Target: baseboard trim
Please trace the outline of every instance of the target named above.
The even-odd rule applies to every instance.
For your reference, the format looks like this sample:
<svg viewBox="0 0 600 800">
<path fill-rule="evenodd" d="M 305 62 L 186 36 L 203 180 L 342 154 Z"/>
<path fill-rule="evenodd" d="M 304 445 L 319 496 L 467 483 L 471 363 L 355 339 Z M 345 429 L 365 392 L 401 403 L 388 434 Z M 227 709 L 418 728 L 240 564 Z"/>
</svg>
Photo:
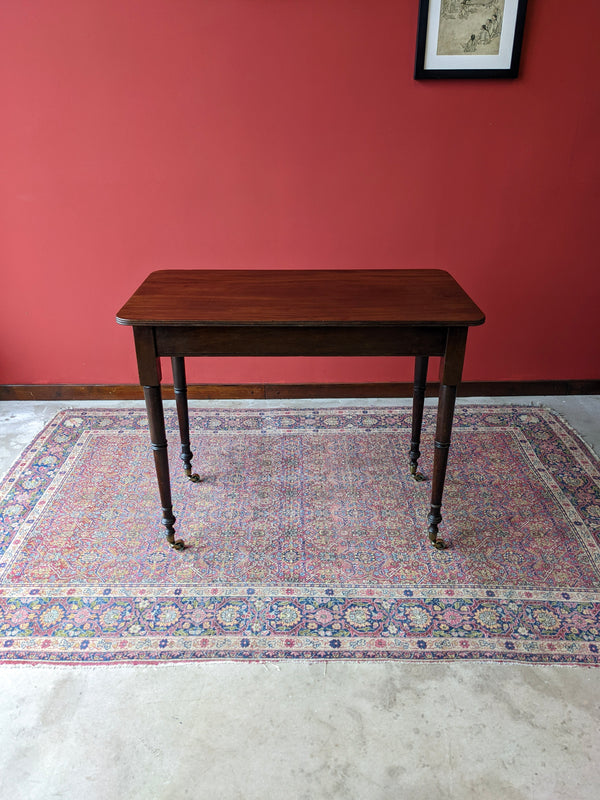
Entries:
<svg viewBox="0 0 600 800">
<path fill-rule="evenodd" d="M 348 383 L 344 384 L 228 384 L 209 385 L 195 384 L 188 386 L 189 399 L 284 399 L 394 397 L 403 398 L 412 396 L 412 383 Z M 105 385 L 32 384 L 28 385 L 0 385 L 0 401 L 138 400 L 144 398 L 141 386 L 130 384 Z M 488 396 L 527 396 L 600 394 L 600 380 L 519 381 L 465 382 L 459 388 L 459 395 L 463 397 Z M 172 385 L 164 384 L 163 397 L 172 399 L 174 394 Z M 427 387 L 427 395 L 432 396 L 437 394 L 437 383 L 430 383 Z"/>
</svg>

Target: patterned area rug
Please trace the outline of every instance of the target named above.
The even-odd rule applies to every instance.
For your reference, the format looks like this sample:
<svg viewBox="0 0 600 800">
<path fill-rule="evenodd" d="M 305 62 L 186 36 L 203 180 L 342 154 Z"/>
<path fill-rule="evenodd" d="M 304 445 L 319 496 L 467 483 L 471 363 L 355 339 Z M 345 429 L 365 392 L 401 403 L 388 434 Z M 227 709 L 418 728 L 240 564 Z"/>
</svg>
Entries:
<svg viewBox="0 0 600 800">
<path fill-rule="evenodd" d="M 446 552 L 431 548 L 426 535 L 430 482 L 415 483 L 407 473 L 411 415 L 408 409 L 352 407 L 296 410 L 190 410 L 194 467 L 205 479 L 196 485 L 182 475 L 175 412 L 166 411 L 177 532 L 190 547 L 179 553 L 166 546 L 144 410 L 63 410 L 23 453 L 0 487 L 0 659 L 5 662 L 108 663 L 280 658 L 409 659 L 481 659 L 570 664 L 598 664 L 600 644 L 600 488 L 598 459 L 553 411 L 535 408 L 461 407 L 457 408 L 440 533 L 452 543 Z M 435 410 L 425 409 L 421 470 L 430 474 Z"/>
</svg>

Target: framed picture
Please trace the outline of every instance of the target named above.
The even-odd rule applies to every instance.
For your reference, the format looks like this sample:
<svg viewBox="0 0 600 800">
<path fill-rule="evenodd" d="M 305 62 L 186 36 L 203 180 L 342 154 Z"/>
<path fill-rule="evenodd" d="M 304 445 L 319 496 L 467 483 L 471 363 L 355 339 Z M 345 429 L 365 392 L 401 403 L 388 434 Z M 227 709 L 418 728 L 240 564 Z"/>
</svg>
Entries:
<svg viewBox="0 0 600 800">
<path fill-rule="evenodd" d="M 435 78 L 514 78 L 518 75 L 527 0 L 420 0 L 415 71 L 414 77 L 418 79 Z"/>
</svg>

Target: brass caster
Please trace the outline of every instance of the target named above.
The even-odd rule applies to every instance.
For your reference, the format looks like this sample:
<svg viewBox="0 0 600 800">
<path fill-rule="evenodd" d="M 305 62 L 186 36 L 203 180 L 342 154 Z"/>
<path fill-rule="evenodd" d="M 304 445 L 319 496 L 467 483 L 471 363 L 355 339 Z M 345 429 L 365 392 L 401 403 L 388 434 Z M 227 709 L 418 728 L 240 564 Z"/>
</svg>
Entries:
<svg viewBox="0 0 600 800">
<path fill-rule="evenodd" d="M 201 482 L 202 478 L 197 474 L 196 473 L 192 474 L 191 467 L 186 467 L 184 470 L 186 477 L 192 482 L 196 483 Z"/>
<path fill-rule="evenodd" d="M 167 541 L 169 545 L 172 549 L 180 551 L 186 549 L 186 545 L 182 539 L 175 539 L 175 534 L 172 530 L 167 532 Z"/>
<path fill-rule="evenodd" d="M 183 540 L 179 539 L 169 543 L 172 549 L 176 550 L 177 551 L 181 551 L 187 549 L 185 544 Z"/>
<path fill-rule="evenodd" d="M 438 537 L 438 526 L 441 521 L 441 516 L 438 516 L 435 522 L 431 522 L 428 531 L 428 536 L 431 543 L 433 547 L 439 550 L 444 550 L 449 548 L 450 544 L 443 539 Z"/>
<path fill-rule="evenodd" d="M 417 471 L 417 464 L 410 464 L 410 474 L 413 479 L 417 482 L 427 481 L 427 477 L 421 473 Z"/>
</svg>

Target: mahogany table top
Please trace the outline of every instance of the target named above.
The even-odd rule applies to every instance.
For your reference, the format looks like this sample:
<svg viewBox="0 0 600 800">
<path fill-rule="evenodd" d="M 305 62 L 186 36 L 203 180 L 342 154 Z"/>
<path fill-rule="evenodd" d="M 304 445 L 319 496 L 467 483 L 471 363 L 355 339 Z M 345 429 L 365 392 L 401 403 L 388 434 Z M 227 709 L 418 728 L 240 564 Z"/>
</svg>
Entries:
<svg viewBox="0 0 600 800">
<path fill-rule="evenodd" d="M 473 326 L 484 323 L 485 315 L 446 271 L 433 269 L 387 270 L 162 270 L 151 273 L 120 310 L 116 318 L 120 324 L 137 326 L 276 325 L 292 326 L 345 325 Z"/>
</svg>

